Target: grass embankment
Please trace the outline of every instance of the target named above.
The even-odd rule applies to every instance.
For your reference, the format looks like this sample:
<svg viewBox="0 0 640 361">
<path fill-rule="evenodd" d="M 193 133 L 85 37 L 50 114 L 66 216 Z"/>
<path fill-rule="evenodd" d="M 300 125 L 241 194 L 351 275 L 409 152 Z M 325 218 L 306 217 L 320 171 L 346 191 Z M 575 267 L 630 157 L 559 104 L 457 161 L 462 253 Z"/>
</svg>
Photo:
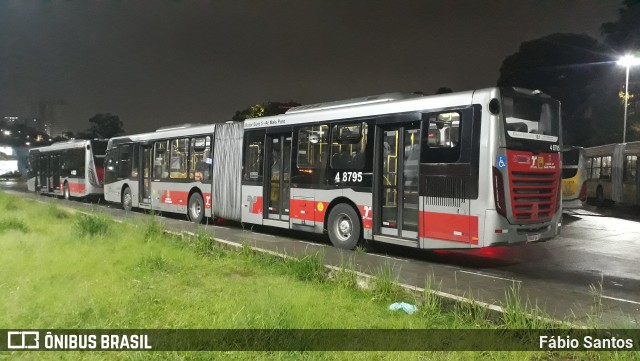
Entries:
<svg viewBox="0 0 640 361">
<path fill-rule="evenodd" d="M 365 290 L 358 286 L 356 276 L 349 271 L 335 273 L 328 278 L 321 256 L 311 255 L 299 260 L 289 260 L 256 253 L 246 246 L 241 250 L 227 250 L 203 235 L 187 239 L 164 234 L 161 223 L 152 217 L 146 226 L 112 222 L 107 216 L 74 214 L 58 207 L 25 200 L 0 192 L 0 329 L 69 328 L 73 329 L 164 328 L 192 329 L 245 328 L 320 328 L 325 329 L 360 328 L 401 329 L 450 328 L 543 327 L 544 323 L 528 321 L 518 304 L 506 308 L 513 310 L 499 323 L 487 321 L 483 309 L 473 305 L 461 305 L 444 312 L 438 299 L 427 295 L 419 300 L 395 286 L 388 269 L 380 270 L 378 278 Z M 634 359 L 638 354 L 622 353 L 579 353 L 575 355 L 543 352 L 305 352 L 228 352 L 208 353 L 186 352 L 67 352 L 9 353 L 3 351 L 0 357 L 31 359 L 123 359 L 166 359 L 256 358 L 295 359 L 486 359 L 512 359 L 597 358 Z M 418 304 L 419 311 L 412 315 L 388 311 L 388 305 L 396 300 Z"/>
</svg>

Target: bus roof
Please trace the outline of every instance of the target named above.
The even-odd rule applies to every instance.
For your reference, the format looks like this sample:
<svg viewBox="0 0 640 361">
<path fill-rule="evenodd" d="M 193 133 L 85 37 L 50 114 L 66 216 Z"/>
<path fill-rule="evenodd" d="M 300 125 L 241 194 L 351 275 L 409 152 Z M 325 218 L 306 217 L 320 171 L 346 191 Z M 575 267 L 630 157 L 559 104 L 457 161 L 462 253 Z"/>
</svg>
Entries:
<svg viewBox="0 0 640 361">
<path fill-rule="evenodd" d="M 332 102 L 313 104 L 292 108 L 284 114 L 272 116 L 248 119 L 244 121 L 245 129 L 260 128 L 291 125 L 343 119 L 364 117 L 398 113 L 458 106 L 471 105 L 474 93 L 480 91 L 490 91 L 498 88 L 490 88 L 481 90 L 425 96 L 413 94 L 392 93 Z"/>
<path fill-rule="evenodd" d="M 87 140 L 83 139 L 76 139 L 60 142 L 58 142 L 48 146 L 32 148 L 28 151 L 33 152 L 45 152 L 61 150 L 69 149 L 82 148 L 89 144 L 93 141 L 98 141 L 107 142 L 106 139 Z"/>
<path fill-rule="evenodd" d="M 164 127 L 152 132 L 115 137 L 110 139 L 108 148 L 115 144 L 132 142 L 149 141 L 159 139 L 163 139 L 175 137 L 196 135 L 201 134 L 214 134 L 216 124 L 194 125 L 190 125 L 185 125 L 169 127 Z"/>
</svg>

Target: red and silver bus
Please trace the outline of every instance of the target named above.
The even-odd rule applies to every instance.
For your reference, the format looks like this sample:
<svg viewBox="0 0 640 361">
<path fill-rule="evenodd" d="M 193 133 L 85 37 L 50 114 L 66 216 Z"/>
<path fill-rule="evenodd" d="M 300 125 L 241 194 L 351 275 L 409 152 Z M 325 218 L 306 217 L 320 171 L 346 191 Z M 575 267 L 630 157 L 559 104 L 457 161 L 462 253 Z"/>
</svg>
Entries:
<svg viewBox="0 0 640 361">
<path fill-rule="evenodd" d="M 27 186 L 30 191 L 59 196 L 69 199 L 71 197 L 101 197 L 103 193 L 103 179 L 104 171 L 103 166 L 107 144 L 107 140 L 72 140 L 65 142 L 55 143 L 49 146 L 29 149 L 29 164 Z"/>
<path fill-rule="evenodd" d="M 255 224 L 320 233 L 327 232 L 332 243 L 340 248 L 354 248 L 359 240 L 364 239 L 429 249 L 486 247 L 550 239 L 559 233 L 561 225 L 560 103 L 539 92 L 513 88 L 490 88 L 472 91 L 428 96 L 394 93 L 349 100 L 296 107 L 281 115 L 250 119 L 240 123 L 182 127 L 111 139 L 108 147 L 106 168 L 105 199 L 121 203 L 126 210 L 135 207 L 187 214 L 194 221 L 201 222 L 204 217 L 219 217 Z"/>
</svg>

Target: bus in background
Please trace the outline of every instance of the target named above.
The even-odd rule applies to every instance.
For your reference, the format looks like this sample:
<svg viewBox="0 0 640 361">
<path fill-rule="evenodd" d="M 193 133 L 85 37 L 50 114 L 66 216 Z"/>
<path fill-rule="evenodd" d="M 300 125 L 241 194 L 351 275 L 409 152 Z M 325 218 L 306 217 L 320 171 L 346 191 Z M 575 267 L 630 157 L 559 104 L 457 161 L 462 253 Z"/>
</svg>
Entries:
<svg viewBox="0 0 640 361">
<path fill-rule="evenodd" d="M 562 201 L 563 209 L 573 209 L 582 207 L 583 203 L 587 197 L 587 191 L 586 178 L 587 180 L 585 150 L 581 147 L 568 147 L 562 150 Z"/>
<path fill-rule="evenodd" d="M 640 179 L 638 175 L 638 158 L 640 154 L 640 142 L 629 142 L 625 143 L 603 145 L 589 148 L 585 148 L 587 171 L 587 198 L 595 201 L 598 206 L 613 202 L 626 205 L 640 205 Z"/>
<path fill-rule="evenodd" d="M 282 115 L 249 119 L 239 123 L 178 127 L 149 133 L 114 138 L 109 141 L 106 164 L 105 200 L 122 203 L 124 209 L 136 207 L 185 214 L 193 221 L 200 222 L 206 217 L 220 217 L 246 223 L 327 234 L 335 247 L 352 249 L 362 239 L 427 249 L 472 248 L 546 240 L 558 235 L 561 226 L 560 107 L 558 102 L 539 92 L 514 88 L 489 88 L 479 90 L 430 96 L 394 93 L 292 108 Z"/>
<path fill-rule="evenodd" d="M 186 214 L 190 220 L 199 223 L 210 216 L 240 221 L 240 179 L 242 148 L 242 122 L 233 124 L 189 125 L 162 128 L 155 132 L 117 137 L 109 140 L 105 168 L 105 200 L 120 203 L 125 210 L 138 208 Z"/>
<path fill-rule="evenodd" d="M 29 164 L 27 184 L 29 190 L 43 194 L 47 194 L 64 197 L 66 199 L 73 197 L 101 197 L 103 193 L 103 179 L 104 171 L 103 166 L 107 144 L 107 140 L 70 140 L 70 141 L 55 143 L 49 146 L 29 149 Z"/>
</svg>

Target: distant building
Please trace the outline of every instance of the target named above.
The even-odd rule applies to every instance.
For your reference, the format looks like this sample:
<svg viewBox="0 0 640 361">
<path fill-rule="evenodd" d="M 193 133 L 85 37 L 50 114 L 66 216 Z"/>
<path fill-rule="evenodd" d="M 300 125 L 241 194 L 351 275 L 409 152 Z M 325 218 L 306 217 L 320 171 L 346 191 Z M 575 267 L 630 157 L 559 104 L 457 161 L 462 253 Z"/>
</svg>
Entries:
<svg viewBox="0 0 640 361">
<path fill-rule="evenodd" d="M 46 131 L 46 126 L 43 121 L 36 118 L 28 117 L 8 116 L 4 116 L 3 119 L 4 123 L 9 126 L 18 125 L 22 125 L 30 127 L 35 129 L 36 131 L 49 134 Z"/>
</svg>

